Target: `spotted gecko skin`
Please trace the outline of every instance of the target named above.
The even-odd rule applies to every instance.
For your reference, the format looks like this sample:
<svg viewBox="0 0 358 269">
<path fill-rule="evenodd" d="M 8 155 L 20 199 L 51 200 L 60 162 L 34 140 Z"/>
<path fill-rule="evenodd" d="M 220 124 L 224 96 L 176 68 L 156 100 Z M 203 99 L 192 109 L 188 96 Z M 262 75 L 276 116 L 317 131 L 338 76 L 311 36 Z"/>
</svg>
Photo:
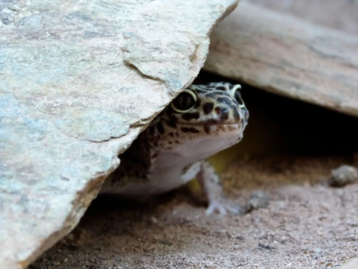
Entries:
<svg viewBox="0 0 358 269">
<path fill-rule="evenodd" d="M 144 196 L 164 193 L 179 187 L 196 177 L 206 195 L 208 203 L 207 214 L 217 211 L 223 215 L 228 212 L 239 213 L 241 209 L 225 198 L 218 177 L 213 168 L 205 159 L 210 156 L 241 141 L 249 117 L 249 113 L 242 99 L 240 91 L 241 86 L 221 82 L 204 85 L 192 85 L 181 93 L 152 121 L 147 129 L 142 132 L 129 148 L 129 149 L 119 156 L 121 163 L 118 169 L 106 179 L 101 193 L 110 193 L 125 196 Z"/>
</svg>

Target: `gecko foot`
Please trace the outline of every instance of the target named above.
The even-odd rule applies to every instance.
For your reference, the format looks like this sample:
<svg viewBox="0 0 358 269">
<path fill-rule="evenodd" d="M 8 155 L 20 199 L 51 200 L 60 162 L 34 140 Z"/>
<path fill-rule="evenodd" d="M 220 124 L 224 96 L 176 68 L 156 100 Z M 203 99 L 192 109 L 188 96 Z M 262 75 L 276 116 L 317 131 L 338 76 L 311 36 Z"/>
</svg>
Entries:
<svg viewBox="0 0 358 269">
<path fill-rule="evenodd" d="M 208 208 L 206 209 L 206 213 L 207 215 L 211 215 L 213 212 L 217 212 L 222 215 L 226 215 L 228 211 L 229 212 L 238 215 L 242 215 L 246 213 L 247 212 L 247 208 L 238 205 L 229 200 L 225 199 L 221 199 L 219 200 L 215 200 L 210 202 Z"/>
</svg>

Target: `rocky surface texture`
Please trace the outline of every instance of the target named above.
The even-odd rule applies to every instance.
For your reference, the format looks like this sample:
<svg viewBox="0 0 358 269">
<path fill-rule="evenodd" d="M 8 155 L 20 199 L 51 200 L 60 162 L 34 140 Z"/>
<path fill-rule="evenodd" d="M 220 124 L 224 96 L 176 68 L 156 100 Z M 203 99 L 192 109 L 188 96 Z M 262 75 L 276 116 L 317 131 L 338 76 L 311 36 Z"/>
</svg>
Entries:
<svg viewBox="0 0 358 269">
<path fill-rule="evenodd" d="M 163 107 L 194 79 L 205 61 L 209 42 L 208 35 L 222 17 L 235 8 L 237 0 L 194 1 L 153 1 L 149 0 L 107 1 L 70 1 L 12 0 L 0 2 L 0 240 L 0 268 L 24 268 L 42 253 L 74 228 L 86 209 L 98 192 L 105 177 L 119 165 L 117 155 L 128 147 L 138 134 Z"/>
<path fill-rule="evenodd" d="M 356 33 L 356 25 L 358 4 L 351 1 L 285 1 L 264 1 L 256 0 L 257 3 L 271 8 L 264 8 L 244 0 L 240 4 L 238 9 L 214 31 L 211 37 L 210 53 L 204 68 L 209 71 L 228 77 L 240 80 L 267 91 L 309 102 L 352 115 L 358 116 L 358 40 Z M 326 12 L 316 12 L 322 8 Z"/>
</svg>

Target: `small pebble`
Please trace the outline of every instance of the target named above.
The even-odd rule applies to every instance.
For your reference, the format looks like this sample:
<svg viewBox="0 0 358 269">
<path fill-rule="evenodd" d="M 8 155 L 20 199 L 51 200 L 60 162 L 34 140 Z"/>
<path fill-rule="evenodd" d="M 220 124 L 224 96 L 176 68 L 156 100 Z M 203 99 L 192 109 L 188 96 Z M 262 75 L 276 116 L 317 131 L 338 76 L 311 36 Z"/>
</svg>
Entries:
<svg viewBox="0 0 358 269">
<path fill-rule="evenodd" d="M 248 203 L 248 209 L 249 211 L 254 210 L 261 208 L 266 208 L 269 204 L 269 199 L 268 194 L 262 191 L 255 191 L 251 193 L 249 202 Z"/>
<path fill-rule="evenodd" d="M 336 169 L 331 171 L 331 176 L 329 180 L 329 184 L 332 186 L 339 187 L 347 185 L 355 182 L 358 181 L 358 171 L 355 167 L 347 165 L 342 165 Z"/>
</svg>

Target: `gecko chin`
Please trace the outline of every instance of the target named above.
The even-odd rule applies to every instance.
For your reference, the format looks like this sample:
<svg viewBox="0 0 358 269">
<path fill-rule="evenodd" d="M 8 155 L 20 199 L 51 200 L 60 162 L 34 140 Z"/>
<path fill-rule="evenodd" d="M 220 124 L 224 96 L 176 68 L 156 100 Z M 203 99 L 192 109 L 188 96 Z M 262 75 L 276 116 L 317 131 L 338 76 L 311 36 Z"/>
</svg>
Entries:
<svg viewBox="0 0 358 269">
<path fill-rule="evenodd" d="M 235 144 L 239 142 L 243 137 L 243 129 L 244 131 L 243 123 L 236 124 L 228 124 L 206 125 L 177 125 L 180 126 L 180 139 L 187 142 L 174 145 L 166 150 L 178 154 L 187 158 L 202 159 L 206 158 Z"/>
<path fill-rule="evenodd" d="M 183 136 L 189 136 L 193 138 L 197 136 L 202 138 L 214 136 L 215 137 L 219 135 L 222 137 L 225 136 L 234 136 L 241 135 L 245 127 L 245 123 L 241 120 L 240 122 L 227 124 L 223 123 L 207 124 L 196 124 L 178 123 L 177 125 L 180 131 Z"/>
</svg>

